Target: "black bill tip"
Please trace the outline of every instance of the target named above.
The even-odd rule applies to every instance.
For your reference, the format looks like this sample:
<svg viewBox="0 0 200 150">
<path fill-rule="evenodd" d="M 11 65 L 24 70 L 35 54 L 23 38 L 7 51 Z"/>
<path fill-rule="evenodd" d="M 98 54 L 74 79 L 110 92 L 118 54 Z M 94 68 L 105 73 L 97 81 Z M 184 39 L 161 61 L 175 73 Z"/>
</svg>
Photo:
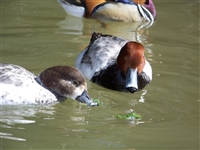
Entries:
<svg viewBox="0 0 200 150">
<path fill-rule="evenodd" d="M 129 87 L 125 88 L 131 93 L 134 93 L 138 91 L 138 89 L 134 87 Z"/>
</svg>

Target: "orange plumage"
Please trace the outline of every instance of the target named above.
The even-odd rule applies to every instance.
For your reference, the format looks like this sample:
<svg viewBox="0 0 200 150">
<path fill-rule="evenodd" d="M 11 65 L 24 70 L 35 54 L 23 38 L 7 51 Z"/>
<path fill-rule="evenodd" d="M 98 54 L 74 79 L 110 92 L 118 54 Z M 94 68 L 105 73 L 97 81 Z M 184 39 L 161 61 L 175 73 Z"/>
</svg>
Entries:
<svg viewBox="0 0 200 150">
<path fill-rule="evenodd" d="M 145 5 L 143 4 L 147 1 L 145 0 L 132 0 L 136 3 L 138 4 Z"/>
</svg>

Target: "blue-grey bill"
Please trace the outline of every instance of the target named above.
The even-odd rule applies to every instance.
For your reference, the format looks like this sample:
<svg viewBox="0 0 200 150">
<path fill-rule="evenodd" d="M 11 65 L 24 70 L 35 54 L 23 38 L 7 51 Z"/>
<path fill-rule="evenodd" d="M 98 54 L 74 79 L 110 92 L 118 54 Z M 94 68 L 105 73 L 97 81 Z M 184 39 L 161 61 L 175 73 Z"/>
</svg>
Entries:
<svg viewBox="0 0 200 150">
<path fill-rule="evenodd" d="M 89 96 L 86 90 L 84 90 L 82 94 L 76 98 L 77 101 L 83 103 L 87 104 L 89 106 L 98 106 L 98 103 L 92 101 L 92 100 Z"/>
</svg>

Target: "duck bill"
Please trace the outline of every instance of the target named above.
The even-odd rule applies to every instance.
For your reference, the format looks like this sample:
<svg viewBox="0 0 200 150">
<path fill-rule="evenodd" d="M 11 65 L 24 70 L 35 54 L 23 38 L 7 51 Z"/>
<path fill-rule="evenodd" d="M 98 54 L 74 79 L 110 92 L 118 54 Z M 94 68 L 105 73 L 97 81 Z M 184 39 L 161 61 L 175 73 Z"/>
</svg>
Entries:
<svg viewBox="0 0 200 150">
<path fill-rule="evenodd" d="M 129 68 L 126 74 L 126 88 L 129 92 L 133 93 L 137 91 L 138 91 L 138 87 L 137 78 L 138 74 L 137 76 L 138 72 L 137 74 L 138 71 L 136 67 L 136 69 L 133 69 Z"/>
<path fill-rule="evenodd" d="M 87 104 L 89 106 L 97 106 L 98 104 L 97 103 L 92 101 L 92 100 L 89 96 L 86 90 L 84 90 L 82 94 L 76 98 L 77 101 L 83 103 Z"/>
</svg>

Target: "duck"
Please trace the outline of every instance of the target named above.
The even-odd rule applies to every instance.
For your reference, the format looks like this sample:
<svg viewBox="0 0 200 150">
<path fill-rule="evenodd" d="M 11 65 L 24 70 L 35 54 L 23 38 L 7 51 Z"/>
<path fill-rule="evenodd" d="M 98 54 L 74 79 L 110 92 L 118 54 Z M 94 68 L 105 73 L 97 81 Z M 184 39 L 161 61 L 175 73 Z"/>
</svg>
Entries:
<svg viewBox="0 0 200 150">
<path fill-rule="evenodd" d="M 145 53 L 144 46 L 138 42 L 132 41 L 119 37 L 107 34 L 98 33 L 94 32 L 91 37 L 89 45 L 78 55 L 75 61 L 75 67 L 79 69 L 84 75 L 87 79 L 94 83 L 111 90 L 134 93 L 141 90 L 152 81 L 152 69 L 150 64 L 145 57 L 144 54 Z"/>
<path fill-rule="evenodd" d="M 66 13 L 74 16 L 81 17 L 92 18 L 102 20 L 110 20 L 115 21 L 130 22 L 145 21 L 149 21 L 153 22 L 156 18 L 156 11 L 155 6 L 152 0 L 106 0 L 94 0 L 96 1 L 88 0 L 81 0 L 77 1 L 67 0 L 58 0 L 58 1 L 65 11 Z"/>
<path fill-rule="evenodd" d="M 93 101 L 88 94 L 86 80 L 83 75 L 79 70 L 74 67 L 68 66 L 56 66 L 50 67 L 41 72 L 37 77 L 34 74 L 22 67 L 17 65 L 4 63 L 0 63 L 0 85 L 1 89 L 0 96 L 0 105 L 4 105 L 27 104 L 49 104 L 61 102 L 65 101 L 68 98 L 78 101 L 78 102 L 87 104 L 89 106 L 94 106 L 98 104 Z"/>
<path fill-rule="evenodd" d="M 92 12 L 95 6 L 99 5 L 106 2 L 106 0 L 58 0 L 59 4 L 62 6 L 66 13 L 71 15 L 74 16 L 79 17 L 83 17 L 90 18 L 92 14 Z"/>
</svg>

